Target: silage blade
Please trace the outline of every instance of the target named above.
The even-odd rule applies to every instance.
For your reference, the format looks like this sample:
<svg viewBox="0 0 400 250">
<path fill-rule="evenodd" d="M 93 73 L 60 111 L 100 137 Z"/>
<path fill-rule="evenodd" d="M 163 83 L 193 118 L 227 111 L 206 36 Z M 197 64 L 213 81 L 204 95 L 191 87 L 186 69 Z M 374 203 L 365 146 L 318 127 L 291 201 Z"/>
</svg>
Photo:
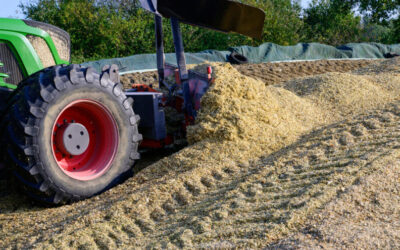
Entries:
<svg viewBox="0 0 400 250">
<path fill-rule="evenodd" d="M 174 17 L 182 22 L 197 26 L 200 26 L 225 32 L 233 32 L 256 38 L 261 38 L 264 24 L 265 14 L 261 9 L 237 2 L 228 0 L 140 0 L 142 7 L 151 12 L 167 18 Z"/>
</svg>

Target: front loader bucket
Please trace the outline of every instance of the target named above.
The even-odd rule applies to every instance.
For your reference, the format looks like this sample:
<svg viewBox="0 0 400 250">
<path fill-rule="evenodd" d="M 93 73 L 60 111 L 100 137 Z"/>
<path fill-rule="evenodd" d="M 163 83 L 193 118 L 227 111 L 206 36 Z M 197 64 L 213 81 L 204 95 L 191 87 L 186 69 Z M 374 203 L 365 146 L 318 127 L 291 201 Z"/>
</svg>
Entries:
<svg viewBox="0 0 400 250">
<path fill-rule="evenodd" d="M 173 17 L 184 23 L 213 29 L 224 32 L 233 32 L 256 38 L 261 38 L 265 18 L 265 14 L 261 9 L 237 2 L 228 0 L 140 0 L 142 7 L 147 10 L 157 15 L 160 15 L 167 18 Z"/>
</svg>

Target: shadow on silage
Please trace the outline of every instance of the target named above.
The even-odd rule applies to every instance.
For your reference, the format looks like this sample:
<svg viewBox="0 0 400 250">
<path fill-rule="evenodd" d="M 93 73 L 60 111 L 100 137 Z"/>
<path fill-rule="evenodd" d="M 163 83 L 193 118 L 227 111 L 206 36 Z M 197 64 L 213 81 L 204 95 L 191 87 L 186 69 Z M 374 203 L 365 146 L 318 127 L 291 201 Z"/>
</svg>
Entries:
<svg viewBox="0 0 400 250">
<path fill-rule="evenodd" d="M 13 178 L 12 173 L 8 170 L 0 170 L 0 215 L 3 214 L 14 212 L 20 209 L 24 210 L 32 207 L 33 203 L 27 198 L 18 191 L 18 186 Z"/>
</svg>

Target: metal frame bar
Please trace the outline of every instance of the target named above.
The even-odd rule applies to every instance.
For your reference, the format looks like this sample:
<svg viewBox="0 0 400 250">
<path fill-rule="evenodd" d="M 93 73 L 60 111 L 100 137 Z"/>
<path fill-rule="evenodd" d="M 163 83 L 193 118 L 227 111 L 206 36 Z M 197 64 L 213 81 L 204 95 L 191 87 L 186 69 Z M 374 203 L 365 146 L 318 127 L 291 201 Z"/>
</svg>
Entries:
<svg viewBox="0 0 400 250">
<path fill-rule="evenodd" d="M 165 59 L 164 51 L 163 30 L 162 17 L 157 15 L 155 15 L 155 31 L 156 39 L 157 59 L 157 67 L 159 79 L 159 85 L 162 86 L 163 84 L 164 79 Z"/>
<path fill-rule="evenodd" d="M 171 17 L 171 26 L 172 30 L 175 49 L 178 67 L 179 68 L 180 78 L 182 82 L 184 82 L 189 79 L 188 71 L 186 65 L 186 61 L 185 57 L 184 50 L 182 35 L 179 22 L 177 18 Z"/>
</svg>

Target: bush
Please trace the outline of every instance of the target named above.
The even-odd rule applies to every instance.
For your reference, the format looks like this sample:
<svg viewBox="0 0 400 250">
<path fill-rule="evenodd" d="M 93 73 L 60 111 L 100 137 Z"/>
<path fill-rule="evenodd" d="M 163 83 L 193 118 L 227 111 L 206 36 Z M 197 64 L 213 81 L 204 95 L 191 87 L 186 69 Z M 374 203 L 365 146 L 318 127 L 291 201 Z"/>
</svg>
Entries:
<svg viewBox="0 0 400 250">
<path fill-rule="evenodd" d="M 367 23 L 369 24 L 365 24 L 361 31 L 360 39 L 358 39 L 362 42 L 371 42 L 386 43 L 390 43 L 391 41 L 391 33 L 392 31 L 390 27 L 384 26 L 378 24 L 372 23 Z"/>
<path fill-rule="evenodd" d="M 390 36 L 390 43 L 400 43 L 400 15 L 398 18 L 392 21 L 392 28 Z"/>
</svg>

